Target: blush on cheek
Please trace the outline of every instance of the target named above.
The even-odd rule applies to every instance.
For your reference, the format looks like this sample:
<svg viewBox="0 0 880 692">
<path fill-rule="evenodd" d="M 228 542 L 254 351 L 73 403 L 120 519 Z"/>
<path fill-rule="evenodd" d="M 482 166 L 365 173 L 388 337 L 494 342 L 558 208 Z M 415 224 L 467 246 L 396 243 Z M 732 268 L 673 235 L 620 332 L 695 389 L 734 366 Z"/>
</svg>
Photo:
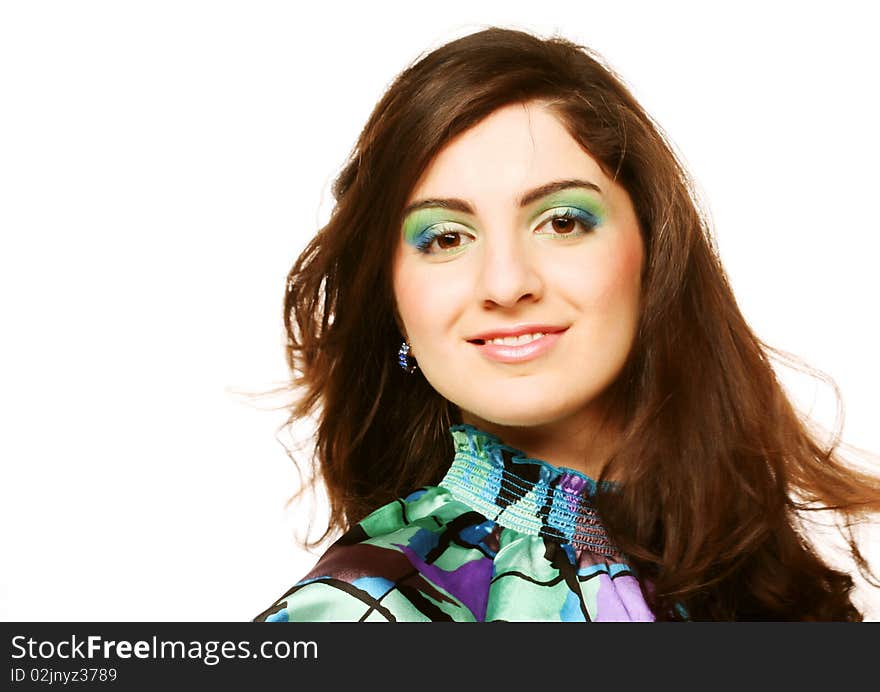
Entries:
<svg viewBox="0 0 880 692">
<path fill-rule="evenodd" d="M 641 276 L 643 268 L 644 254 L 643 242 L 640 233 L 635 232 L 635 237 L 622 248 L 619 271 L 622 278 L 629 281 L 636 291 L 640 291 L 641 285 Z"/>
<path fill-rule="evenodd" d="M 600 275 L 596 277 L 594 297 L 597 306 L 607 305 L 610 301 L 633 300 L 637 302 L 641 288 L 641 277 L 643 257 L 643 250 L 640 236 L 637 232 L 635 238 L 622 242 L 607 256 Z"/>
</svg>

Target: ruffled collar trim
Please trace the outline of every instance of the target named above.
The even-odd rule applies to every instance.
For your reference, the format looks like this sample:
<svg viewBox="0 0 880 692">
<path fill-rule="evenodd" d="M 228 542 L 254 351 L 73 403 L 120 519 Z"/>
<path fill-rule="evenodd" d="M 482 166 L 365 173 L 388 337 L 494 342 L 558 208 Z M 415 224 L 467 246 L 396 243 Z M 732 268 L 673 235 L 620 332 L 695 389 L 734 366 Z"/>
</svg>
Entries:
<svg viewBox="0 0 880 692">
<path fill-rule="evenodd" d="M 574 469 L 555 466 L 545 461 L 530 457 L 520 450 L 505 444 L 499 437 L 468 424 L 456 424 L 449 427 L 455 450 L 453 461 L 439 485 L 446 488 L 457 498 L 502 526 L 532 535 L 548 537 L 577 548 L 609 556 L 619 555 L 607 534 L 590 499 L 597 491 L 597 481 Z M 601 490 L 613 490 L 616 484 L 603 480 Z"/>
</svg>

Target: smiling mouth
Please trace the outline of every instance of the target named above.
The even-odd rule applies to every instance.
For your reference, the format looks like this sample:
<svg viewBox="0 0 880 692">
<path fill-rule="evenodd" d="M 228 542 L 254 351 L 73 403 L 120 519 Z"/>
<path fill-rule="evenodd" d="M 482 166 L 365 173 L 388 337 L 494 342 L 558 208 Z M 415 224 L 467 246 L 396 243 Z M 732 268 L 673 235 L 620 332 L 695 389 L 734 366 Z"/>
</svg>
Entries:
<svg viewBox="0 0 880 692">
<path fill-rule="evenodd" d="M 477 345 L 492 344 L 500 346 L 515 347 L 531 343 L 552 334 L 557 334 L 567 330 L 567 328 L 550 331 L 536 331 L 532 333 L 522 334 L 516 336 L 500 337 L 489 339 L 470 339 L 469 342 Z"/>
<path fill-rule="evenodd" d="M 514 338 L 484 340 L 480 339 L 468 340 L 471 344 L 475 345 L 482 355 L 490 360 L 505 363 L 517 363 L 531 360 L 551 351 L 553 347 L 566 330 L 544 333 L 539 332 Z"/>
</svg>

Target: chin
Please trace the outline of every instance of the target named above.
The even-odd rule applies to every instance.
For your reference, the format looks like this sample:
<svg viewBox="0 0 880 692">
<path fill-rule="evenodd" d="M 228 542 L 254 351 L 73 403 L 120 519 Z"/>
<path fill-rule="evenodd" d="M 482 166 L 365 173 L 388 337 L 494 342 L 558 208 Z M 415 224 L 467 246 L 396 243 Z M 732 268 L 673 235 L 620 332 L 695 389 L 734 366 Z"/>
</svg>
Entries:
<svg viewBox="0 0 880 692">
<path fill-rule="evenodd" d="M 538 404 L 527 408 L 507 409 L 489 408 L 474 410 L 475 415 L 484 420 L 495 425 L 511 427 L 531 427 L 538 426 L 553 422 L 565 416 L 564 411 L 556 411 L 545 405 Z"/>
</svg>

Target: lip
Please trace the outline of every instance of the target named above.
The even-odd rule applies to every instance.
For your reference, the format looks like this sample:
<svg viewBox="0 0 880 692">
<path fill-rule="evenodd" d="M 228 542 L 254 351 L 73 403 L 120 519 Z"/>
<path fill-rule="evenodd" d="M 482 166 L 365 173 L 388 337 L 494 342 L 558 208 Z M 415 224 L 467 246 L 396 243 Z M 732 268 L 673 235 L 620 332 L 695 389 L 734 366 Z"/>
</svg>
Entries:
<svg viewBox="0 0 880 692">
<path fill-rule="evenodd" d="M 566 330 L 568 326 L 563 326 L 543 324 L 523 324 L 505 328 L 500 328 L 468 337 L 466 340 L 472 342 L 477 340 L 486 341 L 493 338 L 500 338 L 540 332 L 546 334 L 559 333 Z"/>
<path fill-rule="evenodd" d="M 519 363 L 535 359 L 549 351 L 561 337 L 565 330 L 545 334 L 540 338 L 525 344 L 510 346 L 501 344 L 481 343 L 470 342 L 486 357 L 491 360 L 504 363 Z M 542 330 L 536 328 L 534 332 L 526 331 L 521 333 L 534 333 Z"/>
</svg>

